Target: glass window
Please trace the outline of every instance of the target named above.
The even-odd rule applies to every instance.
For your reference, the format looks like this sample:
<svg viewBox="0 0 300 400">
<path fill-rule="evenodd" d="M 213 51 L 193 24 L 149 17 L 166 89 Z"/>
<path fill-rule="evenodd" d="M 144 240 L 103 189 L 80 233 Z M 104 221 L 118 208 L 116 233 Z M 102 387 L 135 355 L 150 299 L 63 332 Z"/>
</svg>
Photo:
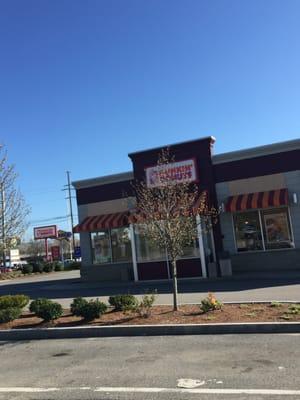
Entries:
<svg viewBox="0 0 300 400">
<path fill-rule="evenodd" d="M 104 231 L 95 232 L 91 233 L 91 239 L 93 258 L 93 263 L 95 264 L 108 263 L 112 262 L 111 250 L 110 239 L 109 231 L 107 230 L 102 230 Z"/>
<path fill-rule="evenodd" d="M 263 250 L 262 236 L 260 226 L 259 215 L 258 211 L 251 211 L 243 213 L 238 213 L 234 215 L 234 225 L 237 251 L 240 252 L 260 250 Z"/>
<path fill-rule="evenodd" d="M 288 210 L 285 208 L 278 208 L 280 209 L 265 210 L 261 212 L 262 216 L 263 229 L 264 233 L 265 245 L 266 249 L 270 249 L 289 248 L 293 246 L 292 243 L 291 229 L 289 221 Z"/>
<path fill-rule="evenodd" d="M 198 239 L 194 239 L 192 243 L 191 243 L 187 246 L 184 247 L 183 252 L 182 258 L 191 257 L 200 257 L 199 248 L 199 243 Z"/>
<path fill-rule="evenodd" d="M 136 250 L 137 256 L 137 260 L 138 262 L 142 262 L 162 260 L 166 260 L 166 253 L 165 249 L 163 249 L 149 241 L 143 231 L 142 226 L 136 225 L 135 228 Z"/>
<path fill-rule="evenodd" d="M 112 248 L 113 262 L 130 261 L 132 260 L 131 243 L 130 232 L 129 228 L 125 227 L 124 228 L 120 228 L 114 229 L 111 230 L 111 240 Z"/>
</svg>

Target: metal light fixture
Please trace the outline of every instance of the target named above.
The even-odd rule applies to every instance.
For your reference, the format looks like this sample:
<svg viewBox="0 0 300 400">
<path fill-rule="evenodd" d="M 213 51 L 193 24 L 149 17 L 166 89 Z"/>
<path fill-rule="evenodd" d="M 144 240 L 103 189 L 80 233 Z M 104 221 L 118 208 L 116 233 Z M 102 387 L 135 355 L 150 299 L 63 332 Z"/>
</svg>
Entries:
<svg viewBox="0 0 300 400">
<path fill-rule="evenodd" d="M 296 204 L 298 203 L 298 198 L 297 193 L 293 193 L 293 203 Z"/>
</svg>

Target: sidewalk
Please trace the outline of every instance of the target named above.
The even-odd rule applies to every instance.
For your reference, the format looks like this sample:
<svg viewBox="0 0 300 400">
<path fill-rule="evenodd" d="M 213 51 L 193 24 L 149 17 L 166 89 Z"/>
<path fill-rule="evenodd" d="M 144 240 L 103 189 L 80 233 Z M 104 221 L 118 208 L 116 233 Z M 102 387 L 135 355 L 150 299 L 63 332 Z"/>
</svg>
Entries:
<svg viewBox="0 0 300 400">
<path fill-rule="evenodd" d="M 58 273 L 54 275 L 48 275 L 46 281 L 43 274 L 40 278 L 36 277 L 0 282 L 0 295 L 23 293 L 33 298 L 46 297 L 58 301 L 67 308 L 74 297 L 98 298 L 106 302 L 111 294 L 131 293 L 140 297 L 147 291 L 157 290 L 158 294 L 156 304 L 172 304 L 172 281 L 132 282 L 117 283 L 111 282 L 82 282 L 79 277 L 79 271 L 70 271 L 70 273 Z M 281 301 L 300 302 L 300 271 L 287 271 L 283 273 L 239 276 L 223 279 L 206 280 L 200 279 L 178 280 L 179 299 L 180 303 L 199 303 L 202 298 L 206 296 L 208 292 L 213 292 L 222 302 Z"/>
</svg>

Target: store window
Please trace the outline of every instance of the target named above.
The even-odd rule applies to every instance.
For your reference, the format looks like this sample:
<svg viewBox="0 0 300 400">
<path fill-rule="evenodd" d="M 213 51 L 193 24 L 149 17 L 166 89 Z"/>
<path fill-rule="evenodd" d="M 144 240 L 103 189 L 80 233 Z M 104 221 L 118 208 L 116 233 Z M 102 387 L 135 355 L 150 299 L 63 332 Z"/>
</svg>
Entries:
<svg viewBox="0 0 300 400">
<path fill-rule="evenodd" d="M 276 249 L 292 247 L 292 243 L 291 230 L 288 212 L 288 210 L 279 208 L 280 209 L 265 210 L 261 212 L 262 217 L 263 229 L 265 244 L 266 249 Z"/>
<path fill-rule="evenodd" d="M 259 210 L 237 213 L 233 215 L 236 244 L 237 252 L 256 251 L 285 248 L 293 247 L 290 222 L 289 223 L 288 208 L 280 208 L 278 209 Z"/>
<path fill-rule="evenodd" d="M 91 233 L 91 241 L 93 257 L 93 263 L 96 264 L 108 263 L 112 262 L 111 246 L 110 241 L 110 235 L 108 230 L 102 230 L 104 231 L 95 232 Z"/>
<path fill-rule="evenodd" d="M 111 238 L 113 262 L 132 261 L 131 242 L 130 231 L 128 227 L 124 227 L 122 228 L 112 229 L 111 232 Z"/>
<path fill-rule="evenodd" d="M 200 257 L 199 248 L 199 243 L 198 239 L 194 239 L 190 244 L 184 247 L 183 252 L 182 258 L 189 258 Z"/>
<path fill-rule="evenodd" d="M 166 253 L 165 249 L 161 248 L 150 241 L 147 238 L 142 225 L 135 225 L 135 235 L 136 245 L 137 261 L 140 262 L 157 261 L 166 260 Z"/>
</svg>

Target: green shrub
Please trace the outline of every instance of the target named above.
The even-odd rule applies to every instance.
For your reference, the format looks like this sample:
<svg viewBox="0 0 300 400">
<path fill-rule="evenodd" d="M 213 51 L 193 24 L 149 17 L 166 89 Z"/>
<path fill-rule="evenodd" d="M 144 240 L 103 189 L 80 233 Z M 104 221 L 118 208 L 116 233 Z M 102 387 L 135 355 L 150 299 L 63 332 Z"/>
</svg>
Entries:
<svg viewBox="0 0 300 400">
<path fill-rule="evenodd" d="M 109 304 L 114 307 L 115 311 L 122 311 L 126 312 L 131 311 L 136 311 L 138 306 L 138 301 L 135 296 L 134 296 L 130 294 L 123 294 L 125 295 L 120 295 L 110 296 L 109 299 Z"/>
<path fill-rule="evenodd" d="M 6 295 L 4 296 L 0 296 L 0 309 L 17 308 L 21 309 L 25 307 L 29 302 L 29 297 L 25 295 Z"/>
<path fill-rule="evenodd" d="M 39 312 L 40 308 L 52 302 L 50 300 L 46 298 L 39 298 L 34 300 L 30 303 L 30 304 L 29 308 L 30 312 L 37 314 Z"/>
<path fill-rule="evenodd" d="M 75 298 L 71 304 L 70 308 L 72 314 L 78 316 L 82 316 L 82 308 L 88 304 L 88 301 L 85 299 L 81 297 L 77 297 L 79 298 Z"/>
<path fill-rule="evenodd" d="M 14 320 L 20 317 L 22 311 L 20 308 L 14 307 L 8 307 L 8 308 L 0 310 L 0 323 L 6 323 Z"/>
<path fill-rule="evenodd" d="M 70 263 L 69 263 L 65 265 L 64 269 L 67 270 L 80 270 L 81 266 L 81 262 L 77 262 L 75 261 Z"/>
<path fill-rule="evenodd" d="M 36 307 L 34 307 L 36 311 L 34 311 L 35 315 L 47 322 L 60 318 L 63 314 L 63 311 L 62 306 L 58 303 L 47 299 L 43 299 L 43 301 L 40 301 Z"/>
<path fill-rule="evenodd" d="M 296 315 L 300 314 L 300 304 L 291 304 L 288 308 L 287 314 L 288 313 L 289 314 L 294 314 Z"/>
<path fill-rule="evenodd" d="M 57 271 L 63 271 L 64 269 L 64 267 L 62 263 L 60 262 L 54 262 L 54 270 Z"/>
<path fill-rule="evenodd" d="M 207 297 L 201 301 L 200 307 L 204 314 L 208 312 L 223 308 L 222 307 L 222 303 L 216 299 L 214 295 L 211 293 L 209 293 Z"/>
<path fill-rule="evenodd" d="M 22 269 L 22 273 L 25 274 L 31 274 L 33 271 L 33 266 L 29 264 L 24 264 L 26 265 L 23 265 Z"/>
<path fill-rule="evenodd" d="M 272 308 L 278 307 L 282 307 L 283 305 L 283 304 L 277 301 L 273 301 L 272 303 L 271 301 L 270 307 L 274 307 Z"/>
<path fill-rule="evenodd" d="M 44 270 L 44 263 L 40 261 L 32 263 L 33 268 L 33 272 L 36 273 L 42 273 Z"/>
<path fill-rule="evenodd" d="M 43 272 L 49 273 L 53 271 L 54 270 L 54 266 L 53 263 L 49 262 L 48 262 L 44 264 L 43 268 Z"/>
<path fill-rule="evenodd" d="M 94 320 L 92 319 L 98 318 L 107 311 L 107 306 L 105 303 L 101 302 L 97 299 L 95 300 L 91 300 L 78 309 L 78 312 L 80 312 L 79 316 L 83 317 L 84 320 L 89 321 Z"/>
<path fill-rule="evenodd" d="M 151 313 L 151 309 L 153 305 L 156 298 L 156 291 L 155 293 L 151 293 L 143 295 L 142 299 L 138 306 L 137 310 L 140 316 L 144 318 L 146 318 L 150 317 Z"/>
</svg>

